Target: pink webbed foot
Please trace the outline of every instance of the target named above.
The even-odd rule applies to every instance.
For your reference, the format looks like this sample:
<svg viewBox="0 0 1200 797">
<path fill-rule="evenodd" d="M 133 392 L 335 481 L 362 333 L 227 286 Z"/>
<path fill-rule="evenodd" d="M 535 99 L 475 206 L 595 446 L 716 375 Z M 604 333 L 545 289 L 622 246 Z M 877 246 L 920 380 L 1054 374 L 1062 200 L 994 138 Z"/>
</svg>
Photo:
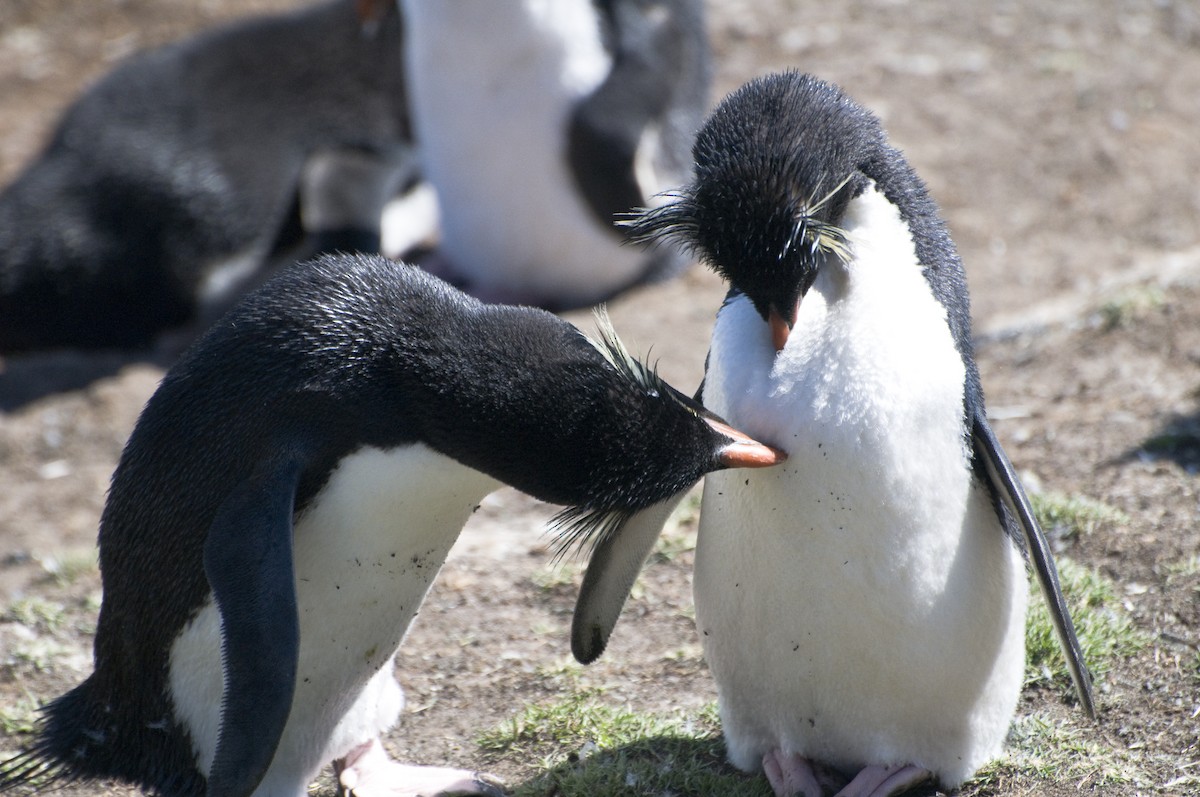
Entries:
<svg viewBox="0 0 1200 797">
<path fill-rule="evenodd" d="M 404 765 L 391 760 L 377 738 L 354 750 L 335 765 L 339 797 L 448 797 L 471 795 L 485 797 L 503 797 L 506 793 L 500 781 L 482 773 L 459 769 Z"/>
<path fill-rule="evenodd" d="M 774 749 L 763 756 L 763 769 L 776 797 L 822 797 L 823 789 L 811 762 L 798 754 L 784 755 L 780 749 Z"/>
<path fill-rule="evenodd" d="M 889 797 L 900 794 L 922 783 L 932 779 L 932 772 L 913 765 L 871 765 L 862 770 L 834 797 Z"/>
</svg>

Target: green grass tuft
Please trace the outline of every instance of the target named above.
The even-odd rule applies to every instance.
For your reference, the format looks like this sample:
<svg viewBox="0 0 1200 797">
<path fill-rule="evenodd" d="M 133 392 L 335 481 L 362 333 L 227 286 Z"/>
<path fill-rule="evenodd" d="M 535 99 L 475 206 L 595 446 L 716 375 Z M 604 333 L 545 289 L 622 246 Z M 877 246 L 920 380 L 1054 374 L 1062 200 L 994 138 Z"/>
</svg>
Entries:
<svg viewBox="0 0 1200 797">
<path fill-rule="evenodd" d="M 994 787 L 1013 782 L 1027 782 L 1032 778 L 1044 781 L 1059 782 L 1072 781 L 1080 785 L 1081 793 L 1093 794 L 1100 787 L 1128 784 L 1147 785 L 1150 777 L 1136 764 L 1137 754 L 1127 749 L 1109 747 L 1090 726 L 1083 727 L 1057 721 L 1041 713 L 1017 717 L 1009 731 L 1005 755 L 982 768 L 974 777 L 962 786 L 960 794 L 964 797 L 993 793 Z"/>
<path fill-rule="evenodd" d="M 648 559 L 649 563 L 670 563 L 684 553 L 694 551 L 696 544 L 700 506 L 702 498 L 702 488 L 697 486 L 686 495 L 667 521 Z"/>
<path fill-rule="evenodd" d="M 1031 503 L 1038 521 L 1049 536 L 1064 539 L 1076 539 L 1090 535 L 1105 524 L 1127 525 L 1132 521 L 1125 513 L 1100 501 L 1082 496 L 1070 496 L 1053 492 L 1030 495 Z"/>
<path fill-rule="evenodd" d="M 53 633 L 62 629 L 66 623 L 67 615 L 66 607 L 61 603 L 34 596 L 13 602 L 0 616 L 0 620 L 18 623 L 36 631 Z"/>
<path fill-rule="evenodd" d="M 1175 562 L 1168 564 L 1167 568 L 1168 580 L 1168 584 L 1178 580 L 1200 575 L 1200 552 L 1183 558 Z"/>
<path fill-rule="evenodd" d="M 715 704 L 691 716 L 643 714 L 603 701 L 601 690 L 579 690 L 556 702 L 527 706 L 520 715 L 481 735 L 478 742 L 486 751 L 542 761 L 542 771 L 513 789 L 514 797 L 553 795 L 560 797 L 661 794 L 726 796 L 771 794 L 765 780 L 736 772 L 726 762 L 718 727 Z"/>
<path fill-rule="evenodd" d="M 6 735 L 27 734 L 33 734 L 39 716 L 38 703 L 27 694 L 7 704 L 0 704 L 0 728 Z"/>
<path fill-rule="evenodd" d="M 1166 304 L 1166 296 L 1162 288 L 1156 285 L 1144 285 L 1130 288 L 1111 299 L 1099 308 L 1098 313 L 1101 329 L 1106 332 L 1125 327 L 1146 317 Z"/>
<path fill-rule="evenodd" d="M 1058 563 L 1061 584 L 1087 665 L 1097 682 L 1110 670 L 1117 659 L 1129 656 L 1146 647 L 1150 641 L 1144 632 L 1139 631 L 1117 597 L 1112 583 L 1097 572 L 1060 557 Z M 1071 691 L 1071 681 L 1044 601 L 1036 584 L 1031 583 L 1030 608 L 1026 626 L 1027 669 L 1026 684 L 1052 685 L 1064 691 Z"/>
<path fill-rule="evenodd" d="M 83 577 L 99 574 L 98 550 L 94 545 L 62 551 L 55 555 L 42 560 L 42 566 L 48 579 L 60 587 L 70 586 Z"/>
<path fill-rule="evenodd" d="M 568 590 L 574 590 L 586 567 L 586 561 L 565 558 L 550 562 L 533 572 L 530 577 L 531 581 L 542 593 L 553 593 Z"/>
<path fill-rule="evenodd" d="M 603 690 L 592 688 L 573 692 L 565 699 L 555 703 L 527 705 L 522 713 L 479 737 L 478 742 L 484 749 L 501 752 L 533 750 L 543 745 L 558 746 L 577 746 L 589 741 L 603 747 L 609 747 L 658 730 L 658 723 L 653 717 L 599 703 Z"/>
</svg>

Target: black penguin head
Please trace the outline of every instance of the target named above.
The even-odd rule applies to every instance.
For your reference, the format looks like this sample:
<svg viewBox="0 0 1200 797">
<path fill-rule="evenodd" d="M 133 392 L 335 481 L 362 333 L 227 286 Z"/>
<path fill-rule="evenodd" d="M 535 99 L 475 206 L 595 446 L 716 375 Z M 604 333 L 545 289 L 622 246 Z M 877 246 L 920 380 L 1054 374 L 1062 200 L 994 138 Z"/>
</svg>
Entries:
<svg viewBox="0 0 1200 797">
<path fill-rule="evenodd" d="M 591 342 L 606 361 L 605 399 L 592 405 L 601 416 L 581 427 L 592 440 L 575 449 L 586 476 L 586 492 L 555 518 L 560 554 L 574 546 L 593 546 L 615 531 L 637 511 L 681 493 L 696 483 L 705 473 L 724 468 L 767 467 L 786 460 L 784 452 L 755 441 L 665 382 L 653 368 L 631 356 L 601 313 L 599 339 Z M 572 468 L 563 468 L 560 477 Z"/>
<path fill-rule="evenodd" d="M 313 394 L 328 395 L 339 411 L 316 413 L 324 424 L 350 425 L 334 436 L 383 449 L 416 442 L 546 502 L 576 507 L 579 517 L 634 513 L 687 490 L 705 474 L 718 468 L 766 466 L 782 461 L 784 455 L 733 430 L 694 401 L 668 386 L 651 368 L 630 357 L 602 319 L 600 339 L 592 340 L 561 318 L 534 308 L 480 303 L 425 273 L 377 258 L 331 256 L 277 277 L 263 307 L 253 309 L 254 318 L 284 319 L 301 334 L 275 335 L 283 346 L 299 347 L 298 364 L 307 408 Z M 264 343 L 271 361 L 279 360 L 275 346 Z M 248 324 L 228 325 L 242 336 Z"/>
<path fill-rule="evenodd" d="M 656 369 L 637 359 L 628 352 L 612 327 L 605 310 L 601 308 L 597 312 L 600 338 L 591 342 L 604 357 L 616 375 L 609 395 L 623 412 L 661 422 L 664 427 L 674 427 L 692 441 L 697 463 L 707 471 L 737 467 L 766 467 L 783 461 L 787 457 L 781 450 L 762 444 L 736 429 L 696 400 L 678 391 L 659 376 Z M 661 432 L 662 441 L 683 442 L 685 438 Z"/>
<path fill-rule="evenodd" d="M 796 307 L 829 257 L 847 258 L 847 246 L 839 225 L 848 202 L 863 192 L 870 180 L 863 170 L 887 143 L 878 120 L 834 86 L 795 71 L 758 78 L 735 91 L 715 110 L 701 130 L 694 147 L 695 179 L 671 203 L 647 212 L 631 223 L 633 237 L 644 240 L 672 239 L 696 251 L 700 258 L 750 299 L 764 320 L 778 317 L 790 327 Z"/>
</svg>

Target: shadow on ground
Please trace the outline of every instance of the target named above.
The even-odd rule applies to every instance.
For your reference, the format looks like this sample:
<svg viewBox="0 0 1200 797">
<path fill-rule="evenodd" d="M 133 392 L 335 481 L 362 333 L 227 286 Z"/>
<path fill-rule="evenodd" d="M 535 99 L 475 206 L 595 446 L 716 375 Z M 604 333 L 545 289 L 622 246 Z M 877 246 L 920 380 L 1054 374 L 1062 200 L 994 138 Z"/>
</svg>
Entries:
<svg viewBox="0 0 1200 797">
<path fill-rule="evenodd" d="M 511 787 L 514 797 L 548 797 L 561 794 L 646 795 L 670 795 L 677 797 L 771 797 L 772 791 L 766 779 L 760 774 L 751 776 L 736 770 L 727 761 L 723 742 L 717 737 L 699 739 L 667 735 L 648 737 L 626 745 L 600 750 L 589 742 L 580 752 L 571 754 L 568 759 L 537 777 Z M 931 797 L 939 793 L 933 785 L 925 785 L 904 793 L 909 797 Z M 833 794 L 847 782 L 847 778 L 826 785 L 826 793 Z"/>
<path fill-rule="evenodd" d="M 1200 406 L 1194 411 L 1187 414 L 1178 414 L 1171 417 L 1161 426 L 1159 430 L 1144 440 L 1141 445 L 1125 453 L 1121 459 L 1128 461 L 1141 459 L 1172 462 L 1191 475 L 1200 474 Z"/>
<path fill-rule="evenodd" d="M 64 351 L 15 356 L 0 360 L 0 412 L 13 412 L 35 401 L 58 394 L 85 389 L 96 381 L 116 374 L 125 367 L 137 363 L 157 364 L 165 367 L 170 358 L 147 352 L 124 352 L 118 351 L 88 352 Z"/>
</svg>

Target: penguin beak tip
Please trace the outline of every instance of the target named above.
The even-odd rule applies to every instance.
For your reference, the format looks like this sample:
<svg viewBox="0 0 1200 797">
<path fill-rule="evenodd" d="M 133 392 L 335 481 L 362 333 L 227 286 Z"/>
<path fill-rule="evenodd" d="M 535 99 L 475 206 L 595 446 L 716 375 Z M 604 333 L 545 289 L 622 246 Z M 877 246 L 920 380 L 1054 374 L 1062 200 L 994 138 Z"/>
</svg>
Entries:
<svg viewBox="0 0 1200 797">
<path fill-rule="evenodd" d="M 719 460 L 725 468 L 759 468 L 775 466 L 787 460 L 787 454 L 780 449 L 751 440 L 734 442 L 725 448 L 719 456 Z"/>
<path fill-rule="evenodd" d="M 794 321 L 790 322 L 781 315 L 775 307 L 771 307 L 769 314 L 768 321 L 771 336 L 772 344 L 776 353 L 782 351 L 786 344 L 792 328 Z"/>
<path fill-rule="evenodd" d="M 787 459 L 787 454 L 780 449 L 759 442 L 719 420 L 711 418 L 706 419 L 710 426 L 730 440 L 719 452 L 717 458 L 723 468 L 758 468 L 774 466 L 781 463 Z"/>
</svg>

